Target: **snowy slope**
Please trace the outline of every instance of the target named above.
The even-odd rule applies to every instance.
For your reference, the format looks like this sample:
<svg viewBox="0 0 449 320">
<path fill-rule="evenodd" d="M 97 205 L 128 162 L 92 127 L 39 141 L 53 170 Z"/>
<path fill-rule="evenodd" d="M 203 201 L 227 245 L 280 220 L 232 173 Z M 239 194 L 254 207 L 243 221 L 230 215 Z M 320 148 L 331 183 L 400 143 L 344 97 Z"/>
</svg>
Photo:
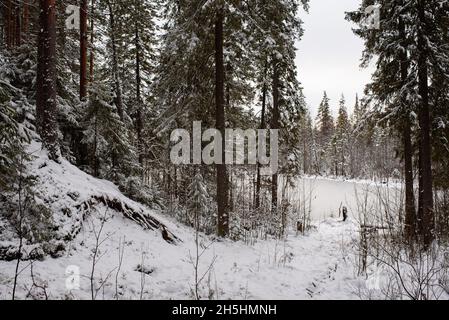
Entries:
<svg viewBox="0 0 449 320">
<path fill-rule="evenodd" d="M 33 263 L 34 288 L 29 262 L 22 262 L 18 293 L 18 298 L 46 298 L 42 286 L 50 299 L 92 299 L 91 278 L 96 299 L 193 299 L 195 286 L 194 263 L 196 256 L 195 232 L 188 228 L 123 196 L 115 186 L 109 182 L 93 178 L 65 161 L 60 164 L 50 162 L 40 150 L 40 145 L 31 145 L 31 149 L 37 158 L 33 163 L 32 172 L 40 177 L 39 197 L 47 200 L 61 226 L 61 234 L 72 235 L 63 256 L 56 258 L 49 257 Z M 253 246 L 227 240 L 219 241 L 200 235 L 200 252 L 206 250 L 199 261 L 199 278 L 203 278 L 199 285 L 199 295 L 206 299 L 356 299 L 356 288 L 361 284 L 354 274 L 350 247 L 357 241 L 357 224 L 350 222 L 344 223 L 329 218 L 317 226 L 317 230 L 306 236 L 290 235 L 285 241 L 275 240 L 260 241 Z M 15 262 L 0 262 L 0 299 L 7 299 L 11 296 L 15 266 Z M 160 228 L 149 226 L 141 220 L 142 217 L 150 218 L 154 223 L 159 222 L 174 236 L 180 238 L 174 244 L 163 239 Z M 67 280 L 75 280 L 66 273 L 74 267 L 80 272 L 80 289 L 67 288 Z M 138 213 L 138 217 L 128 216 L 116 208 L 118 203 L 129 212 Z M 95 270 L 92 276 L 95 248 L 98 248 L 95 263 Z M 95 201 L 96 198 L 108 199 L 113 202 Z M 121 265 L 119 259 L 124 248 Z M 96 246 L 96 235 L 100 244 Z M 85 216 L 84 223 L 80 214 Z"/>
<path fill-rule="evenodd" d="M 30 170 L 32 174 L 38 177 L 37 197 L 48 206 L 50 207 L 55 217 L 57 225 L 63 227 L 58 233 L 65 238 L 69 238 L 75 235 L 81 226 L 84 217 L 94 211 L 96 206 L 102 203 L 109 206 L 109 208 L 117 210 L 129 218 L 135 221 L 145 228 L 150 229 L 162 229 L 164 226 L 164 222 L 155 218 L 149 210 L 144 206 L 131 200 L 124 196 L 114 184 L 106 180 L 96 179 L 80 170 L 62 158 L 60 164 L 49 160 L 45 152 L 41 151 L 41 144 L 33 143 L 28 147 L 28 151 L 36 158 L 30 163 Z"/>
</svg>

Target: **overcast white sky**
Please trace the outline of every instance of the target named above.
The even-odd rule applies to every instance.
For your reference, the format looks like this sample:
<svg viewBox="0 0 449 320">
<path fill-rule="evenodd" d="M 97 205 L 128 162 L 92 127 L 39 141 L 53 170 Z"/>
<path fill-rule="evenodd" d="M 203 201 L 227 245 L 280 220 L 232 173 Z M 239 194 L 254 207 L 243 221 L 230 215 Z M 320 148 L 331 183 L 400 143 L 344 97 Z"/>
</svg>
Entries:
<svg viewBox="0 0 449 320">
<path fill-rule="evenodd" d="M 350 11 L 358 8 L 360 0 L 310 0 L 310 9 L 309 14 L 301 13 L 301 17 L 304 22 L 305 34 L 303 38 L 297 45 L 298 51 L 297 62 L 299 78 L 302 84 L 308 105 L 314 118 L 323 95 L 323 91 L 326 90 L 331 100 L 332 109 L 335 115 L 338 108 L 338 102 L 342 93 L 346 96 L 348 109 L 352 111 L 355 101 L 356 92 L 362 97 L 365 85 L 370 81 L 372 70 L 360 69 L 360 63 L 363 47 L 363 41 L 354 35 L 351 29 L 354 25 L 344 19 L 346 11 Z"/>
</svg>

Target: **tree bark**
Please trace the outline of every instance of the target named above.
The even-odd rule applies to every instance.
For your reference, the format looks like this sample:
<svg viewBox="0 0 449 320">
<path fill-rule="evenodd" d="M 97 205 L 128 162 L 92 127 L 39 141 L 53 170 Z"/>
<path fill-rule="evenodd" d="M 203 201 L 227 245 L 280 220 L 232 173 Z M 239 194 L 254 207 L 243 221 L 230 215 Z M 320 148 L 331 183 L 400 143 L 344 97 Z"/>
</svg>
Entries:
<svg viewBox="0 0 449 320">
<path fill-rule="evenodd" d="M 143 155 L 143 114 L 142 109 L 141 86 L 141 63 L 140 50 L 141 52 L 140 43 L 140 39 L 139 28 L 136 20 L 135 32 L 136 60 L 136 100 L 137 106 L 136 121 L 136 125 L 138 148 L 138 157 L 139 163 L 142 167 L 144 162 Z"/>
<path fill-rule="evenodd" d="M 419 93 L 421 100 L 419 115 L 420 132 L 419 161 L 419 185 L 420 189 L 419 198 L 419 211 L 420 233 L 425 247 L 428 247 L 434 239 L 433 183 L 432 174 L 432 164 L 431 155 L 432 151 L 431 142 L 431 121 L 429 101 L 428 68 L 428 56 L 425 35 L 426 29 L 425 0 L 418 0 L 418 50 L 419 54 L 418 61 L 418 69 Z"/>
<path fill-rule="evenodd" d="M 21 44 L 22 36 L 21 32 L 22 24 L 21 9 L 19 4 L 17 4 L 15 8 L 15 46 L 19 47 Z"/>
<path fill-rule="evenodd" d="M 5 1 L 4 14 L 5 34 L 5 40 L 7 48 L 11 48 L 11 32 L 12 34 L 11 25 L 11 0 L 7 0 Z"/>
<path fill-rule="evenodd" d="M 88 36 L 87 20 L 88 14 L 88 0 L 81 0 L 80 15 L 80 100 L 84 100 L 87 96 L 87 58 Z"/>
<path fill-rule="evenodd" d="M 115 33 L 116 26 L 115 23 L 115 17 L 111 2 L 108 0 L 107 1 L 109 12 L 110 34 L 112 50 L 112 67 L 114 76 L 116 96 L 115 99 L 115 103 L 119 117 L 120 117 L 121 121 L 124 121 L 124 115 L 122 95 L 122 90 L 120 80 L 118 61 L 117 50 L 117 45 Z"/>
<path fill-rule="evenodd" d="M 94 17 L 94 9 L 95 1 L 93 0 L 91 2 L 90 28 L 90 53 L 89 74 L 89 83 L 92 84 L 94 80 Z"/>
<path fill-rule="evenodd" d="M 407 99 L 404 94 L 401 98 L 401 106 L 405 114 L 403 125 L 403 131 L 404 163 L 405 187 L 405 235 L 408 240 L 411 240 L 416 238 L 417 227 L 414 188 L 413 163 L 413 148 L 411 134 L 411 122 L 409 113 L 407 109 Z M 406 84 L 408 75 L 409 65 L 406 48 L 407 48 L 406 39 L 405 26 L 403 20 L 400 18 L 399 26 L 400 36 L 403 40 L 403 45 L 402 43 L 403 51 L 400 55 L 401 65 L 401 82 L 403 88 Z"/>
<path fill-rule="evenodd" d="M 279 73 L 278 66 L 276 61 L 274 61 L 273 66 L 273 108 L 271 125 L 271 129 L 275 130 L 280 128 L 280 124 L 279 123 L 280 119 L 279 106 Z M 272 189 L 271 194 L 272 192 L 272 213 L 275 214 L 277 213 L 278 205 L 278 173 L 274 173 L 272 176 L 272 186 L 271 184 Z"/>
<path fill-rule="evenodd" d="M 228 193 L 228 179 L 227 168 L 225 162 L 225 111 L 224 80 L 225 76 L 224 65 L 224 38 L 223 25 L 224 17 L 222 8 L 220 8 L 216 14 L 215 27 L 215 77 L 216 75 L 215 84 L 216 123 L 217 129 L 222 133 L 222 163 L 216 165 L 217 177 L 217 195 L 218 217 L 218 228 L 217 232 L 219 237 L 226 237 L 229 233 Z"/>
<path fill-rule="evenodd" d="M 40 9 L 38 45 L 37 87 L 37 115 L 39 132 L 43 141 L 43 147 L 48 150 L 50 159 L 55 160 L 59 158 L 60 154 L 58 142 L 58 132 L 56 92 L 56 13 L 55 0 L 40 0 Z"/>
<path fill-rule="evenodd" d="M 23 36 L 24 40 L 28 39 L 29 33 L 29 14 L 30 16 L 29 9 L 29 5 L 28 1 L 30 0 L 24 0 L 23 7 Z"/>
<path fill-rule="evenodd" d="M 263 80 L 264 82 L 262 90 L 262 103 L 261 120 L 261 124 L 260 129 L 266 129 L 266 119 L 265 121 L 266 113 L 266 107 L 267 93 L 268 89 L 266 83 L 265 83 L 267 72 L 267 66 L 265 66 L 264 74 L 264 78 Z M 255 203 L 256 209 L 259 209 L 261 204 L 260 202 L 261 182 L 261 166 L 259 162 L 257 164 L 257 174 L 256 187 L 255 198 L 256 196 Z"/>
</svg>

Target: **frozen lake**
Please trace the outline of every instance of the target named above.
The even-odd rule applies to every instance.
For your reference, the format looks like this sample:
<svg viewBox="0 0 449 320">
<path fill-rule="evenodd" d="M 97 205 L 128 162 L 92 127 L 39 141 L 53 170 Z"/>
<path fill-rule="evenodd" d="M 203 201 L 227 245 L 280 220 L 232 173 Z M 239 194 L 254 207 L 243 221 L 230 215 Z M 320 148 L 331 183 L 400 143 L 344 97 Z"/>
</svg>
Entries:
<svg viewBox="0 0 449 320">
<path fill-rule="evenodd" d="M 306 211 L 311 213 L 311 219 L 315 221 L 331 217 L 338 217 L 341 206 L 347 206 L 350 217 L 358 218 L 362 206 L 374 211 L 381 207 L 389 206 L 394 207 L 401 203 L 402 193 L 402 185 L 396 182 L 392 183 L 378 183 L 370 181 L 340 180 L 336 180 L 320 177 L 305 177 L 298 180 L 295 188 L 287 188 L 285 192 L 290 200 L 290 203 L 295 206 L 300 206 L 302 212 Z"/>
</svg>

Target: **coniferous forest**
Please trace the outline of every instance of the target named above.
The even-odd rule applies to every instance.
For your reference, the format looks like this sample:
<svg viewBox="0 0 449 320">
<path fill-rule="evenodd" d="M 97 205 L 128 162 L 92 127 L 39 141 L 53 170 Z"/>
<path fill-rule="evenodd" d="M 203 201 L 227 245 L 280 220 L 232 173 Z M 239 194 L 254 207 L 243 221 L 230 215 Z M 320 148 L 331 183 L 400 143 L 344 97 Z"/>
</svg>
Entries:
<svg viewBox="0 0 449 320">
<path fill-rule="evenodd" d="M 312 105 L 307 95 L 307 83 L 302 83 L 301 43 L 309 31 L 303 20 L 313 11 L 315 0 L 0 0 L 0 300 L 173 300 L 341 299 L 362 300 L 449 300 L 449 2 L 428 0 L 353 0 L 357 5 L 340 17 L 363 47 L 354 63 L 373 72 L 362 93 L 355 90 L 336 96 L 322 86 L 319 105 Z M 351 76 L 342 74 L 341 83 Z"/>
</svg>

